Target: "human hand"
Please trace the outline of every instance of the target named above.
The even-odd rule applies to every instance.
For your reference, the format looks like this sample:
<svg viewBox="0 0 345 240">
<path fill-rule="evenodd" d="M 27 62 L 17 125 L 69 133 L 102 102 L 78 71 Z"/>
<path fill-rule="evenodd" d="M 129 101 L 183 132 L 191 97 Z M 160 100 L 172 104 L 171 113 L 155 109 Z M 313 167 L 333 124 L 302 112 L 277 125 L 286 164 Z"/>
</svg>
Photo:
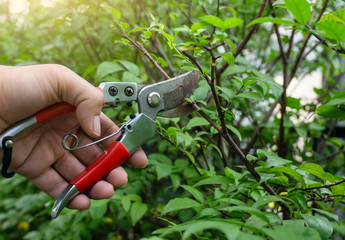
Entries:
<svg viewBox="0 0 345 240">
<path fill-rule="evenodd" d="M 77 107 L 75 113 L 64 115 L 38 125 L 34 126 L 15 137 L 10 169 L 22 175 L 30 180 L 37 186 L 51 196 L 56 199 L 61 191 L 67 186 L 68 182 L 77 175 L 104 151 L 96 145 L 76 151 L 70 152 L 63 149 L 60 143 L 64 134 L 78 122 L 82 129 L 78 134 L 81 146 L 92 141 L 89 137 L 101 138 L 115 132 L 118 128 L 111 120 L 101 113 L 103 102 L 103 96 L 101 92 L 69 69 L 60 65 L 48 64 L 42 65 L 16 67 L 0 66 L 0 133 L 13 124 L 38 112 L 46 107 L 59 102 L 66 102 Z M 113 195 L 114 187 L 119 187 L 127 184 L 127 174 L 121 166 L 110 172 L 104 180 L 98 182 L 85 194 L 80 194 L 69 203 L 68 208 L 85 209 L 90 206 L 90 198 L 97 199 L 109 198 Z M 135 152 L 127 162 L 135 167 L 145 167 L 148 162 L 145 153 L 140 149 Z M 117 138 L 113 137 L 102 142 L 106 147 Z"/>
</svg>

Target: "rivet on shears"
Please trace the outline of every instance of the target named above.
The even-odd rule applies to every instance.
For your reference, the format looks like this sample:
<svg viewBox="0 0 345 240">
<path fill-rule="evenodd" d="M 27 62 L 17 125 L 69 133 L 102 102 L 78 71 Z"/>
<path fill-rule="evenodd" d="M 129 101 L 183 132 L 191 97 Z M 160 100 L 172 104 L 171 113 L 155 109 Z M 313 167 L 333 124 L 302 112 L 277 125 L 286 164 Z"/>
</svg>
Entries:
<svg viewBox="0 0 345 240">
<path fill-rule="evenodd" d="M 148 96 L 148 99 L 147 100 L 150 106 L 155 107 L 159 105 L 161 100 L 161 97 L 159 93 L 155 92 L 151 92 Z"/>
</svg>

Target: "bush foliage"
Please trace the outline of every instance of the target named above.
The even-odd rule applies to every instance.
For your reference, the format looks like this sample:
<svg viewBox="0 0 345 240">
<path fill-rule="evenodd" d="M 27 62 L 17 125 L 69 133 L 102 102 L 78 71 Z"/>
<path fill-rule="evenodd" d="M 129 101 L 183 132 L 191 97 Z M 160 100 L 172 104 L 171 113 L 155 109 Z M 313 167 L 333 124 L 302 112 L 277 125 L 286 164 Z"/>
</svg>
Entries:
<svg viewBox="0 0 345 240">
<path fill-rule="evenodd" d="M 60 63 L 69 67 L 95 85 L 103 81 L 133 81 L 146 84 L 163 80 L 191 70 L 199 71 L 201 78 L 198 88 L 186 102 L 195 108 L 195 112 L 179 118 L 158 118 L 156 138 L 143 146 L 149 158 L 149 167 L 140 170 L 125 166 L 129 174 L 129 183 L 115 193 L 111 199 L 93 201 L 91 209 L 82 211 L 66 210 L 54 221 L 48 216 L 54 201 L 20 176 L 0 180 L 0 239 L 231 239 L 345 239 L 345 196 L 344 131 L 345 107 L 344 76 L 345 4 L 340 0 L 188 0 L 129 0 L 125 1 L 115 0 L 54 0 L 52 6 L 41 5 L 45 1 L 29 0 L 28 8 L 18 13 L 11 12 L 10 7 L 14 1 L 4 0 L 0 2 L 0 64 L 23 65 L 45 63 Z M 313 84 L 318 80 L 307 77 L 319 75 L 320 85 L 300 98 L 290 94 L 293 82 Z M 136 108 L 121 106 L 115 109 L 105 109 L 106 114 L 120 126 Z"/>
</svg>

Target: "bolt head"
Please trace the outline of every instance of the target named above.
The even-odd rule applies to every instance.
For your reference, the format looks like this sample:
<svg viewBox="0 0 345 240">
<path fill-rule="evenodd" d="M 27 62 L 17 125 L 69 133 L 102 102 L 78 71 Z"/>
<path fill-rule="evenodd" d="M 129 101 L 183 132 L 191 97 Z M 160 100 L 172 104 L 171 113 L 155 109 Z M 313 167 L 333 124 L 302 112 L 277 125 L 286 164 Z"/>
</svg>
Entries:
<svg viewBox="0 0 345 240">
<path fill-rule="evenodd" d="M 134 93 L 134 92 L 133 88 L 129 87 L 126 87 L 124 91 L 125 95 L 129 97 L 133 95 Z"/>
<path fill-rule="evenodd" d="M 159 105 L 161 100 L 161 98 L 160 94 L 156 92 L 153 92 L 149 94 L 148 97 L 148 102 L 150 106 L 155 107 Z"/>
<path fill-rule="evenodd" d="M 108 91 L 109 95 L 114 96 L 116 96 L 118 92 L 118 89 L 114 86 L 110 86 L 112 87 L 109 87 Z"/>
<path fill-rule="evenodd" d="M 8 148 L 13 148 L 14 143 L 13 142 L 12 140 L 7 140 L 5 143 L 5 147 Z"/>
</svg>

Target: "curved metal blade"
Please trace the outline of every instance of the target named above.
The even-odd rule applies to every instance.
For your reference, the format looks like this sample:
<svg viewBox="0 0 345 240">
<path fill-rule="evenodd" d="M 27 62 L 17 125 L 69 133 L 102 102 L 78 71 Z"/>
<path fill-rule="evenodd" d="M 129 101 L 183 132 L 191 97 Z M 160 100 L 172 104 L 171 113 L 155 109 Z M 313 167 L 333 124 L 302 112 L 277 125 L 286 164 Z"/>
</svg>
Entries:
<svg viewBox="0 0 345 240">
<path fill-rule="evenodd" d="M 146 114 L 153 119 L 155 118 L 157 114 L 166 111 L 173 109 L 179 106 L 185 102 L 185 98 L 189 97 L 193 92 L 197 86 L 200 78 L 199 73 L 195 71 L 190 71 L 190 72 L 180 75 L 171 79 L 153 84 L 145 87 L 140 90 L 138 99 L 139 111 Z M 159 94 L 160 97 L 159 104 L 153 107 L 148 101 L 150 94 L 155 92 Z M 168 115 L 171 117 L 175 117 L 179 115 L 174 115 L 174 111 L 171 111 Z"/>
<path fill-rule="evenodd" d="M 167 81 L 161 82 L 162 84 L 162 89 L 161 93 L 163 94 L 164 107 L 164 111 L 170 110 L 175 108 L 185 102 L 185 98 L 188 98 L 194 91 L 198 84 L 200 76 L 198 72 L 194 71 L 190 71 L 190 72 L 184 74 L 176 77 Z"/>
</svg>

